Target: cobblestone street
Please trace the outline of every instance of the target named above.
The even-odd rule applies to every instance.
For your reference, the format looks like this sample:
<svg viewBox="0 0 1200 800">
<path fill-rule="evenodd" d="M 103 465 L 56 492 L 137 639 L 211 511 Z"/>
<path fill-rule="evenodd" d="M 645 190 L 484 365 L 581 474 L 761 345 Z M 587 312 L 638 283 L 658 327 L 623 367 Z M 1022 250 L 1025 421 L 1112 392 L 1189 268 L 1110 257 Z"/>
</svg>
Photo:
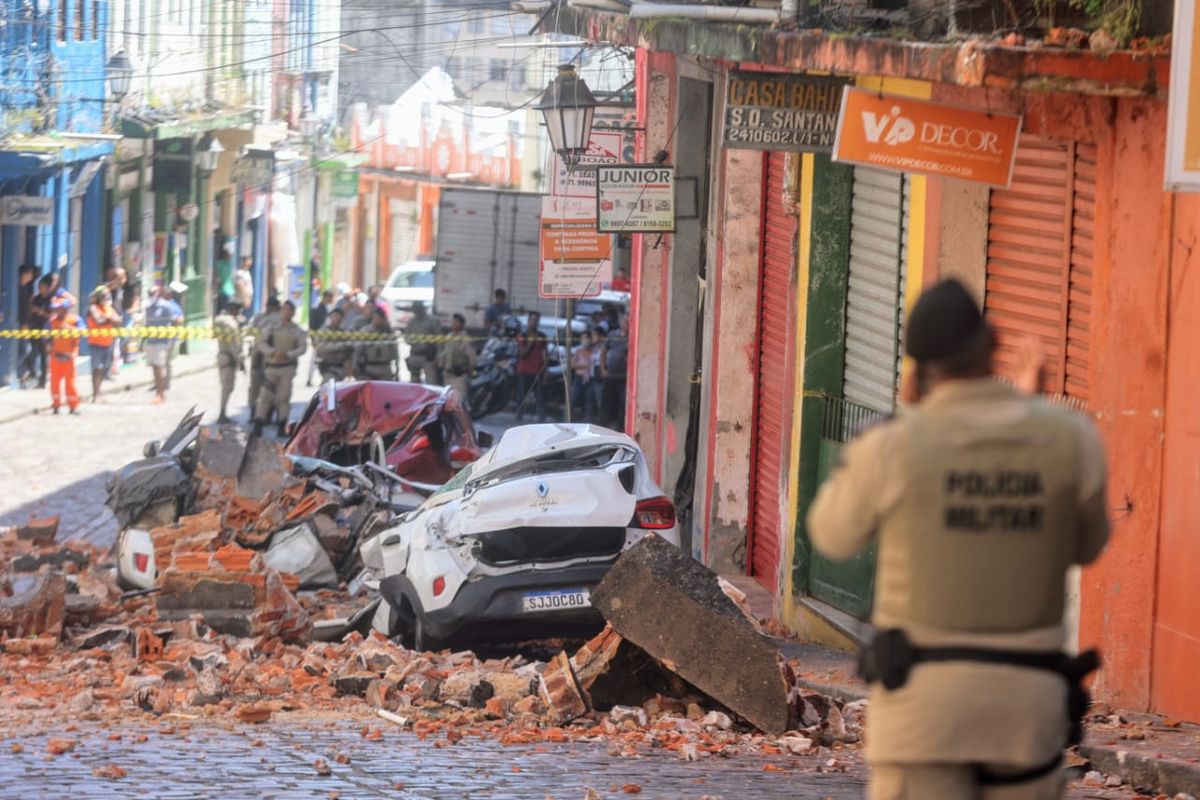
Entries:
<svg viewBox="0 0 1200 800">
<path fill-rule="evenodd" d="M 281 715 L 265 725 L 236 727 L 200 720 L 80 722 L 78 728 L 19 725 L 0 741 L 0 798 L 64 797 L 255 798 L 456 798 L 585 800 L 589 788 L 600 798 L 636 796 L 666 800 L 698 799 L 757 800 L 785 797 L 801 800 L 849 800 L 863 797 L 866 771 L 855 752 L 798 757 L 730 757 L 688 762 L 650 751 L 631 757 L 614 754 L 605 743 L 504 746 L 490 739 L 469 736 L 454 746 L 433 738 L 424 741 L 372 716 L 365 707 L 361 716 L 314 717 L 301 714 Z M 1130 798 L 1129 791 L 1075 786 L 1068 796 L 1074 800 Z M 71 752 L 57 756 L 47 755 L 47 739 L 61 736 L 78 742 Z M 118 766 L 128 774 L 121 778 L 97 778 L 92 771 L 110 765 Z M 320 759 L 329 765 L 332 774 L 321 776 L 314 765 Z M 381 729 L 382 738 L 365 738 L 365 728 Z"/>
</svg>

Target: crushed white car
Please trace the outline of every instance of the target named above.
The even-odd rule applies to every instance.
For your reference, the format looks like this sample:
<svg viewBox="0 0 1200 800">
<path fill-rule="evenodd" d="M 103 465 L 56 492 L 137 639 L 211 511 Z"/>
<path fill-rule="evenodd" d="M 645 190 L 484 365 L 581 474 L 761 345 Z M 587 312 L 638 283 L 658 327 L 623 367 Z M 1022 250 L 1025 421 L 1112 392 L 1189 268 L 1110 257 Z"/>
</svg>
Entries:
<svg viewBox="0 0 1200 800">
<path fill-rule="evenodd" d="M 591 607 L 590 593 L 623 551 L 650 534 L 680 545 L 673 504 L 651 478 L 642 451 L 630 437 L 596 426 L 580 424 L 539 424 L 507 430 L 494 447 L 421 504 L 361 546 L 363 561 L 382 598 L 373 622 L 375 628 L 420 650 L 434 649 L 454 639 L 526 639 L 569 632 L 572 628 L 596 625 L 600 616 Z"/>
</svg>

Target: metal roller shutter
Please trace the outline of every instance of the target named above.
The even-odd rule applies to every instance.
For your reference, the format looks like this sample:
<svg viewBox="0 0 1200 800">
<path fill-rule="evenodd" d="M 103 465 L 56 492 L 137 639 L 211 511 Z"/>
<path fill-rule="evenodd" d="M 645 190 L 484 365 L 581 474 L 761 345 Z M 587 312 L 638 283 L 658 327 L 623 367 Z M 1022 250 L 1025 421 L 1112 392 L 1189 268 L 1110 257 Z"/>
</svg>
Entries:
<svg viewBox="0 0 1200 800">
<path fill-rule="evenodd" d="M 894 408 L 900 353 L 899 347 L 902 306 L 907 194 L 907 180 L 901 173 L 858 167 L 854 172 L 850 236 L 850 253 L 846 327 L 846 347 L 843 378 L 843 396 L 847 401 L 886 413 Z"/>
<path fill-rule="evenodd" d="M 780 552 L 780 529 L 781 477 L 786 457 L 787 416 L 789 407 L 788 354 L 791 326 L 789 313 L 796 219 L 788 214 L 784 205 L 787 172 L 783 152 L 770 152 L 765 157 L 765 193 L 763 205 L 763 237 L 759 310 L 759 341 L 753 485 L 753 511 L 750 536 L 750 573 L 772 592 L 776 589 Z"/>
<path fill-rule="evenodd" d="M 1075 156 L 1072 237 L 1069 281 L 1067 338 L 1064 393 L 1087 403 L 1089 396 L 1090 344 L 1091 338 L 1091 307 L 1097 154 L 1095 145 L 1077 144 Z"/>
<path fill-rule="evenodd" d="M 985 305 L 988 320 L 998 332 L 997 373 L 1006 378 L 1015 378 L 1017 345 L 1020 336 L 1033 335 L 1044 345 L 1046 356 L 1044 392 L 1086 404 L 1090 369 L 1090 324 L 1096 168 L 1096 149 L 1093 145 L 1062 143 L 1023 134 L 1018 147 L 1012 184 L 1008 189 L 992 191 L 990 200 Z"/>
<path fill-rule="evenodd" d="M 1067 145 L 1024 134 L 1019 142 L 1012 183 L 1008 189 L 992 191 L 989 213 L 985 306 L 988 319 L 999 335 L 996 359 L 997 372 L 1003 377 L 1014 378 L 1017 336 L 1031 333 L 1045 345 L 1048 363 L 1046 391 L 1057 394 L 1063 391 L 1062 371 L 1054 366 L 1063 362 L 1066 315 L 1065 287 L 1068 276 L 1070 216 L 1069 191 L 1072 167 Z"/>
</svg>

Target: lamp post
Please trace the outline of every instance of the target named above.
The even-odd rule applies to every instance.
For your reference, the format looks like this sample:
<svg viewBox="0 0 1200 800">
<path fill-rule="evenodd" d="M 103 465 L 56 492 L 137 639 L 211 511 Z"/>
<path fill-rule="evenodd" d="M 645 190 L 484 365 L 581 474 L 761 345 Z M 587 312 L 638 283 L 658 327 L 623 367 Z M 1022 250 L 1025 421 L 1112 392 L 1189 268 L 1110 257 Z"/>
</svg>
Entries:
<svg viewBox="0 0 1200 800">
<path fill-rule="evenodd" d="M 306 249 L 306 264 L 305 307 L 301 312 L 302 318 L 307 319 L 307 315 L 313 304 L 312 287 L 315 274 L 315 257 L 319 247 L 318 233 L 319 227 L 319 175 L 318 162 L 320 150 L 322 127 L 320 119 L 310 109 L 300 118 L 299 126 L 302 137 L 310 143 L 311 151 L 310 166 L 312 173 L 312 209 L 311 226 Z"/>
<path fill-rule="evenodd" d="M 121 104 L 130 89 L 134 70 L 130 60 L 124 49 L 120 49 L 110 57 L 106 65 L 106 73 L 109 85 L 109 90 L 114 102 L 114 109 L 113 116 L 115 120 Z"/>
<path fill-rule="evenodd" d="M 542 113 L 553 149 L 563 160 L 569 170 L 573 168 L 588 149 L 595 110 L 598 104 L 584 80 L 579 77 L 573 64 L 559 65 L 557 75 L 549 84 L 535 108 Z M 564 384 L 565 420 L 570 423 L 572 414 L 570 385 L 573 374 L 571 366 L 571 341 L 574 301 L 568 298 L 566 305 L 565 336 L 565 364 L 561 364 Z"/>
<path fill-rule="evenodd" d="M 217 137 L 209 132 L 200 141 L 196 152 L 197 184 L 197 203 L 199 210 L 196 240 L 197 272 L 203 276 L 211 276 L 211 246 L 212 242 L 209 189 L 212 177 L 219 167 L 221 155 L 225 149 Z M 201 301 L 206 312 L 210 294 L 207 286 Z"/>
</svg>

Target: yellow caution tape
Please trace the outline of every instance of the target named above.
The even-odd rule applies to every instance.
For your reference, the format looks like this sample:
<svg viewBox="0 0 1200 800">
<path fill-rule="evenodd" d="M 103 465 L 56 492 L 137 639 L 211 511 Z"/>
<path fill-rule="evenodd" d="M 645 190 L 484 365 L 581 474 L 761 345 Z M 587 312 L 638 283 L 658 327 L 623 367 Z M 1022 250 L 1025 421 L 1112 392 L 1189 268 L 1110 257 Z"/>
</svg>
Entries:
<svg viewBox="0 0 1200 800">
<path fill-rule="evenodd" d="M 252 338 L 258 335 L 259 331 L 245 328 L 235 333 L 223 328 L 218 330 L 210 326 L 131 326 L 119 328 L 75 328 L 23 330 L 0 330 L 0 339 L 17 339 L 21 340 L 67 338 L 132 338 L 183 339 L 199 340 L 235 338 L 238 334 Z M 486 341 L 488 337 L 470 337 L 451 334 L 416 334 L 408 335 L 402 332 L 379 333 L 368 331 L 334 331 L 318 330 L 308 334 L 314 341 L 339 341 L 358 342 L 403 340 L 411 344 L 441 343 L 453 341 Z"/>
</svg>

